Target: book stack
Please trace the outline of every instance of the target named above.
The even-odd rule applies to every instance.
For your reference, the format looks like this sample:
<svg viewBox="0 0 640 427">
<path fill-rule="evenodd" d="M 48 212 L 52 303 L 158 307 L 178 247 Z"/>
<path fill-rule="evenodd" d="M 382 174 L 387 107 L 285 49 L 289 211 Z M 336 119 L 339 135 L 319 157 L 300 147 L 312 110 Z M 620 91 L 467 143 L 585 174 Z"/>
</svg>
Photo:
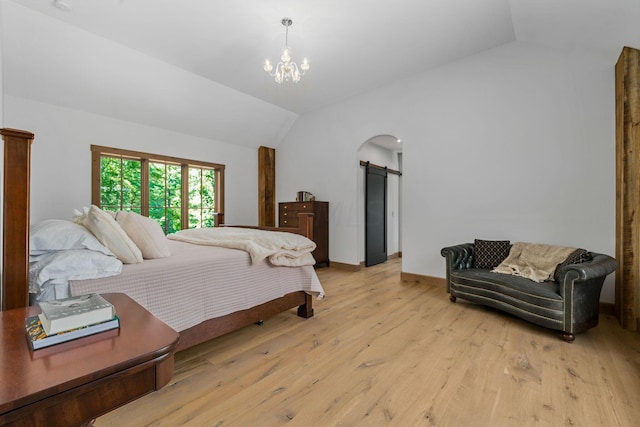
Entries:
<svg viewBox="0 0 640 427">
<path fill-rule="evenodd" d="M 115 312 L 115 307 L 100 295 L 96 293 L 57 300 L 53 300 L 39 303 L 42 313 L 38 315 L 26 318 L 26 328 L 29 344 L 33 350 L 114 329 L 119 328 L 119 320 Z"/>
</svg>

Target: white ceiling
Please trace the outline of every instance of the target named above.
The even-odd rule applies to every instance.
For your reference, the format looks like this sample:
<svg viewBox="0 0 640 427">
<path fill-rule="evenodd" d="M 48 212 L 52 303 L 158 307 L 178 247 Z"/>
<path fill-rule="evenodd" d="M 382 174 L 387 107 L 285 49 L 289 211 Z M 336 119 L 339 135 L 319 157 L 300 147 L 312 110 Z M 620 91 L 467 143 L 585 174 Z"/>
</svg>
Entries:
<svg viewBox="0 0 640 427">
<path fill-rule="evenodd" d="M 10 0 L 17 3 L 192 73 L 296 114 L 312 111 L 348 97 L 515 40 L 559 47 L 597 49 L 610 56 L 613 65 L 623 45 L 640 47 L 640 0 L 280 0 L 61 0 L 70 10 L 56 9 L 54 0 Z M 266 57 L 275 62 L 284 43 L 284 28 L 280 21 L 285 16 L 294 20 L 288 36 L 295 61 L 307 56 L 312 67 L 300 83 L 279 85 L 262 70 Z M 26 66 L 19 59 L 7 60 L 8 65 Z"/>
<path fill-rule="evenodd" d="M 441 64 L 514 40 L 508 0 L 179 0 L 63 0 L 70 10 L 63 11 L 55 7 L 53 0 L 14 0 L 16 2 L 199 75 L 296 113 L 303 113 L 388 82 L 415 74 Z M 289 17 L 294 21 L 289 31 L 289 43 L 295 60 L 300 61 L 304 55 L 309 58 L 311 69 L 298 85 L 278 85 L 261 68 L 266 57 L 276 61 L 284 44 L 285 30 L 281 23 L 282 17 Z"/>
<path fill-rule="evenodd" d="M 513 40 L 514 34 L 507 0 L 200 0 L 63 0 L 70 10 L 62 11 L 50 0 L 15 0 L 19 3 L 227 86 L 297 113 L 303 113 L 371 88 Z M 281 23 L 282 17 L 289 17 L 294 21 L 289 31 L 289 41 L 294 60 L 301 61 L 303 56 L 309 57 L 311 70 L 296 87 L 278 85 L 261 69 L 265 59 L 277 60 L 285 40 L 285 29 Z"/>
</svg>

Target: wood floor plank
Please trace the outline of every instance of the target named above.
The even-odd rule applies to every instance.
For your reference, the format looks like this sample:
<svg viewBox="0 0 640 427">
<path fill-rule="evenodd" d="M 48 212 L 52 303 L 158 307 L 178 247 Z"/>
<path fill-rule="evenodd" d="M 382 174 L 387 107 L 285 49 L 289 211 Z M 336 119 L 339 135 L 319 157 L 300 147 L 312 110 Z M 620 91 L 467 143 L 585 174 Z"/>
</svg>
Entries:
<svg viewBox="0 0 640 427">
<path fill-rule="evenodd" d="M 263 326 L 253 325 L 177 354 L 175 376 L 167 387 L 97 419 L 96 427 L 158 425 L 224 426 L 335 425 L 459 426 L 463 425 L 522 426 L 594 425 L 633 426 L 640 420 L 640 334 L 623 330 L 612 316 L 601 315 L 601 325 L 578 336 L 573 344 L 564 343 L 556 333 L 500 312 L 464 301 L 450 302 L 443 288 L 400 281 L 400 258 L 353 273 L 328 267 L 317 270 L 328 297 L 315 303 L 315 317 L 308 319 L 298 318 L 293 309 L 265 321 Z"/>
</svg>

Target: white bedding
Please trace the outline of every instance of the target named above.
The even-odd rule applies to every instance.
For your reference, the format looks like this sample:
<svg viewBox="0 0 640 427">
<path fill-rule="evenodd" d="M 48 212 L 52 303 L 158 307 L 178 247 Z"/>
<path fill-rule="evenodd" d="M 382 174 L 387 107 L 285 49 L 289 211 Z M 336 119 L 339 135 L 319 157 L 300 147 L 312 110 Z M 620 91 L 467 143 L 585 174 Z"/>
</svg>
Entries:
<svg viewBox="0 0 640 427">
<path fill-rule="evenodd" d="M 267 258 L 274 265 L 294 267 L 306 265 L 314 265 L 315 261 L 311 253 L 316 248 L 316 244 L 311 240 L 303 236 L 292 233 L 245 228 L 225 227 L 218 227 L 214 228 L 206 228 L 186 229 L 167 236 L 168 239 L 181 241 L 201 245 L 205 245 L 244 250 L 250 254 L 252 262 L 256 264 Z"/>
<path fill-rule="evenodd" d="M 69 297 L 68 280 L 79 279 L 99 278 L 121 274 L 122 262 L 108 249 L 98 241 L 96 237 L 83 226 L 70 221 L 55 219 L 50 219 L 31 225 L 29 241 L 30 258 L 29 269 L 29 290 L 36 301 L 44 301 L 54 299 L 60 299 Z"/>
<path fill-rule="evenodd" d="M 124 292 L 178 332 L 198 324 L 207 319 L 223 316 L 236 311 L 250 308 L 295 291 L 304 291 L 319 298 L 324 297 L 324 291 L 312 266 L 292 267 L 275 266 L 266 261 L 253 263 L 249 254 L 244 251 L 213 246 L 199 245 L 170 240 L 169 244 L 172 255 L 166 258 L 146 260 L 141 264 L 125 264 L 120 275 L 106 278 L 86 280 L 73 280 L 69 282 L 71 296 L 96 292 Z"/>
</svg>

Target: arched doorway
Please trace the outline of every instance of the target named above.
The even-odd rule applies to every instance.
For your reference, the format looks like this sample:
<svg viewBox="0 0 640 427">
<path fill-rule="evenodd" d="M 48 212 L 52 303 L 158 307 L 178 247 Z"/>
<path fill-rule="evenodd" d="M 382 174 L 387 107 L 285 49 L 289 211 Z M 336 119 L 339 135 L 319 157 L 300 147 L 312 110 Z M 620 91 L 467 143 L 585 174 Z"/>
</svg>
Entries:
<svg viewBox="0 0 640 427">
<path fill-rule="evenodd" d="M 402 142 L 395 135 L 381 134 L 368 139 L 360 147 L 357 152 L 361 167 L 358 174 L 358 216 L 362 222 L 362 226 L 358 229 L 359 247 L 359 258 L 364 265 L 371 265 L 382 262 L 388 258 L 401 256 L 401 196 Z M 384 245 L 384 255 L 377 253 L 378 261 L 372 263 L 371 259 L 367 260 L 367 251 L 377 252 L 381 245 Z M 380 208 L 377 202 L 371 203 L 370 197 L 379 197 L 382 191 L 387 205 Z M 368 211 L 368 209 L 382 209 L 377 212 Z M 368 176 L 371 178 L 367 186 Z M 378 241 L 381 237 L 386 241 Z M 376 238 L 376 233 L 380 233 Z"/>
</svg>

